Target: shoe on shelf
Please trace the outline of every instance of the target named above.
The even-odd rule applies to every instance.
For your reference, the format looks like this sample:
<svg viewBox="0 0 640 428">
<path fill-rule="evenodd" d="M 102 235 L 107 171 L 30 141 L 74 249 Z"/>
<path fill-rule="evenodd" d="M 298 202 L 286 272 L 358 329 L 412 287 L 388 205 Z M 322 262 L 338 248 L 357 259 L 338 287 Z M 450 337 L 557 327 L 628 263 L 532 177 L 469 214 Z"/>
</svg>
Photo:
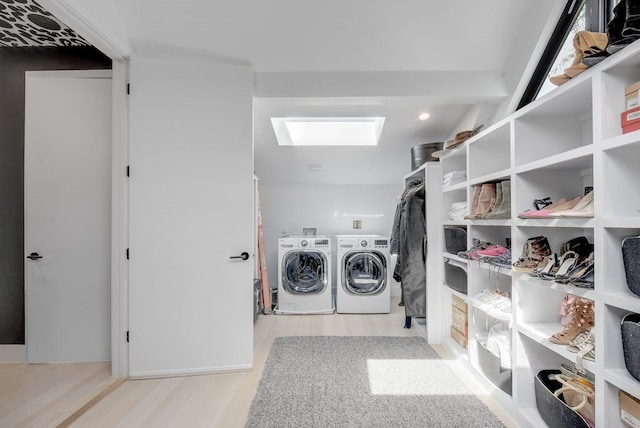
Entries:
<svg viewBox="0 0 640 428">
<path fill-rule="evenodd" d="M 532 202 L 536 210 L 540 210 L 545 208 L 553 203 L 550 197 L 546 197 L 544 198 L 536 199 Z"/>
<path fill-rule="evenodd" d="M 474 192 L 473 197 L 472 204 L 470 208 L 469 214 L 464 217 L 464 219 L 468 219 L 475 218 L 475 217 L 478 213 L 478 204 L 482 186 L 481 185 L 478 185 L 474 186 Z"/>
<path fill-rule="evenodd" d="M 486 258 L 495 258 L 500 256 L 509 250 L 501 245 L 493 245 L 485 249 L 477 251 L 476 255 L 478 259 L 482 260 Z"/>
<path fill-rule="evenodd" d="M 531 218 L 533 217 L 529 217 L 534 213 L 545 210 L 551 210 L 560 205 L 566 202 L 566 200 L 567 199 L 563 198 L 558 201 L 554 203 L 551 203 L 544 207 L 540 209 L 532 210 L 527 210 L 523 212 L 518 215 L 519 218 Z M 534 200 L 534 204 L 535 206 L 535 202 Z"/>
<path fill-rule="evenodd" d="M 590 218 L 594 217 L 594 191 L 591 191 L 581 199 L 572 209 L 556 211 L 550 214 L 550 217 L 557 218 L 557 217 L 566 218 Z"/>
<path fill-rule="evenodd" d="M 485 260 L 485 262 L 500 268 L 511 269 L 512 265 L 512 255 L 511 251 L 508 247 L 506 251 L 499 256 Z"/>
<path fill-rule="evenodd" d="M 561 245 L 560 252 L 561 255 L 568 251 L 573 251 L 578 254 L 580 260 L 586 259 L 593 251 L 593 244 L 589 243 L 588 239 L 584 236 L 579 236 L 569 240 Z"/>
<path fill-rule="evenodd" d="M 550 274 L 551 270 L 555 268 L 557 269 L 558 263 L 558 257 L 556 253 L 551 253 L 551 254 L 542 259 L 538 266 L 531 273 L 532 276 L 541 277 L 541 278 L 545 275 Z"/>
<path fill-rule="evenodd" d="M 511 191 L 510 180 L 505 180 L 496 185 L 496 203 L 494 209 L 489 213 L 482 215 L 482 218 L 487 219 L 511 219 L 511 200 L 510 195 Z"/>
<path fill-rule="evenodd" d="M 552 280 L 558 280 L 564 278 L 568 273 L 572 269 L 578 264 L 580 260 L 578 254 L 573 251 L 567 251 L 559 258 L 557 265 L 548 272 L 549 273 L 540 274 L 540 278 Z"/>
<path fill-rule="evenodd" d="M 477 218 L 486 219 L 495 211 L 499 209 L 502 203 L 502 199 L 503 195 L 502 190 L 502 183 L 495 183 L 495 189 L 496 195 L 494 199 L 488 212 L 481 213 Z"/>
<path fill-rule="evenodd" d="M 496 183 L 485 183 L 481 185 L 479 194 L 478 195 L 478 200 L 475 213 L 465 217 L 465 219 L 477 219 L 481 218 L 481 215 L 489 213 L 495 205 L 496 199 Z M 475 189 L 474 191 L 474 201 L 475 199 Z"/>
<path fill-rule="evenodd" d="M 569 325 L 561 331 L 551 336 L 549 340 L 553 343 L 563 345 L 567 345 L 580 334 L 587 331 L 594 326 L 594 310 L 593 301 L 586 299 L 580 299 L 573 303 L 570 309 L 571 317 L 571 321 Z"/>
<path fill-rule="evenodd" d="M 478 256 L 476 255 L 477 251 L 483 250 L 488 248 L 494 244 L 487 242 L 481 240 L 476 238 L 472 238 L 472 247 L 465 251 L 461 251 L 457 253 L 457 256 L 466 259 L 474 259 Z"/>
<path fill-rule="evenodd" d="M 572 285 L 577 287 L 594 289 L 594 253 L 591 253 L 588 257 L 582 260 L 578 263 L 569 271 L 565 274 L 555 279 L 558 282 Z"/>
<path fill-rule="evenodd" d="M 552 253 L 547 238 L 543 236 L 536 236 L 538 237 L 529 238 L 523 246 L 523 251 L 518 261 L 514 262 L 512 269 L 518 272 L 531 273 L 540 264 L 543 259 Z"/>
<path fill-rule="evenodd" d="M 521 214 L 519 217 L 524 218 L 550 218 L 554 212 L 564 211 L 573 209 L 580 201 L 581 199 L 579 196 L 570 200 L 562 199 L 557 203 L 550 205 L 542 210 L 536 211 L 529 211 Z"/>
</svg>

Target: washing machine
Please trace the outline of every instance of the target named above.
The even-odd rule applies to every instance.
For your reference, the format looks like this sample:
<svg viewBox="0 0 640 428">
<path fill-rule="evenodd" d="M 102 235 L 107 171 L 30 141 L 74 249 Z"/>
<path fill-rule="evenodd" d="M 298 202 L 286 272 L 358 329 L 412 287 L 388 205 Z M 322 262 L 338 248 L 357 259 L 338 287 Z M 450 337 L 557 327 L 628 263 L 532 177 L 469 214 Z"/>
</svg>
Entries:
<svg viewBox="0 0 640 428">
<path fill-rule="evenodd" d="M 278 302 L 275 310 L 275 314 L 329 314 L 335 311 L 331 280 L 332 246 L 331 238 L 327 236 L 287 236 L 279 239 L 278 256 L 279 269 L 278 284 Z"/>
<path fill-rule="evenodd" d="M 337 284 L 336 291 L 336 313 L 390 313 L 391 265 L 391 259 L 388 238 L 376 235 L 336 235 Z"/>
</svg>

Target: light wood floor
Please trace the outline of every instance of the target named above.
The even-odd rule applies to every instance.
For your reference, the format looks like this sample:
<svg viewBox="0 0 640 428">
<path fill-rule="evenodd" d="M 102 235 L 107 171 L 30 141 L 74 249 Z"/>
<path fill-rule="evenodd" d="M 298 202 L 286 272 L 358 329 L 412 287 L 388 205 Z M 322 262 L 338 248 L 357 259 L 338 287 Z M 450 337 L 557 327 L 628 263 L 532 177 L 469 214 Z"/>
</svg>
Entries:
<svg viewBox="0 0 640 428">
<path fill-rule="evenodd" d="M 392 304 L 392 313 L 385 315 L 349 315 L 345 314 L 292 316 L 278 315 L 260 316 L 255 326 L 255 363 L 253 371 L 238 373 L 146 380 L 128 380 L 92 407 L 71 425 L 75 427 L 218 427 L 231 428 L 243 426 L 274 338 L 280 336 L 313 335 L 354 335 L 417 336 L 418 332 L 404 328 L 404 313 L 395 300 Z M 109 364 L 46 364 L 42 365 L 6 364 L 0 366 L 0 427 L 26 426 L 43 427 L 56 426 L 114 381 L 109 375 Z M 498 410 L 497 415 L 510 427 L 514 424 Z M 480 396 L 493 410 L 497 409 L 489 397 Z"/>
</svg>

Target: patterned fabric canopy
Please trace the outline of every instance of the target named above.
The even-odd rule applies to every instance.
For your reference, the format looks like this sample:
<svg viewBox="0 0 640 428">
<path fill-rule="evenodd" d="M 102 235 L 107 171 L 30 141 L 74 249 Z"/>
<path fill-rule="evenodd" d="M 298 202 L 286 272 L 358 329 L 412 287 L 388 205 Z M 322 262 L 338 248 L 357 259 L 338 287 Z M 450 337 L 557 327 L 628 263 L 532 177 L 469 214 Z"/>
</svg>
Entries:
<svg viewBox="0 0 640 428">
<path fill-rule="evenodd" d="M 90 44 L 33 0 L 0 0 L 0 47 L 49 47 L 72 46 L 90 46 Z"/>
</svg>

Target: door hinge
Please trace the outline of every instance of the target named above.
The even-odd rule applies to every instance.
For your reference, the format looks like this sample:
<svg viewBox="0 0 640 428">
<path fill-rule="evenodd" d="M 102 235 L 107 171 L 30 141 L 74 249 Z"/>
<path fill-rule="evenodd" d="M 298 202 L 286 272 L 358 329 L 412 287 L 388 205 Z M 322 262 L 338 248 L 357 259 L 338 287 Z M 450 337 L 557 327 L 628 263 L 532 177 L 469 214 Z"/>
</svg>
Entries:
<svg viewBox="0 0 640 428">
<path fill-rule="evenodd" d="M 126 260 L 129 260 L 129 248 L 127 248 L 126 251 Z"/>
<path fill-rule="evenodd" d="M 127 95 L 130 95 L 130 84 L 127 84 L 126 87 L 126 91 Z"/>
<path fill-rule="evenodd" d="M 130 177 L 130 167 L 131 166 L 127 165 L 126 170 L 126 177 Z"/>
<path fill-rule="evenodd" d="M 127 331 L 126 334 L 126 341 L 128 344 L 130 340 L 129 335 L 129 331 Z"/>
</svg>

